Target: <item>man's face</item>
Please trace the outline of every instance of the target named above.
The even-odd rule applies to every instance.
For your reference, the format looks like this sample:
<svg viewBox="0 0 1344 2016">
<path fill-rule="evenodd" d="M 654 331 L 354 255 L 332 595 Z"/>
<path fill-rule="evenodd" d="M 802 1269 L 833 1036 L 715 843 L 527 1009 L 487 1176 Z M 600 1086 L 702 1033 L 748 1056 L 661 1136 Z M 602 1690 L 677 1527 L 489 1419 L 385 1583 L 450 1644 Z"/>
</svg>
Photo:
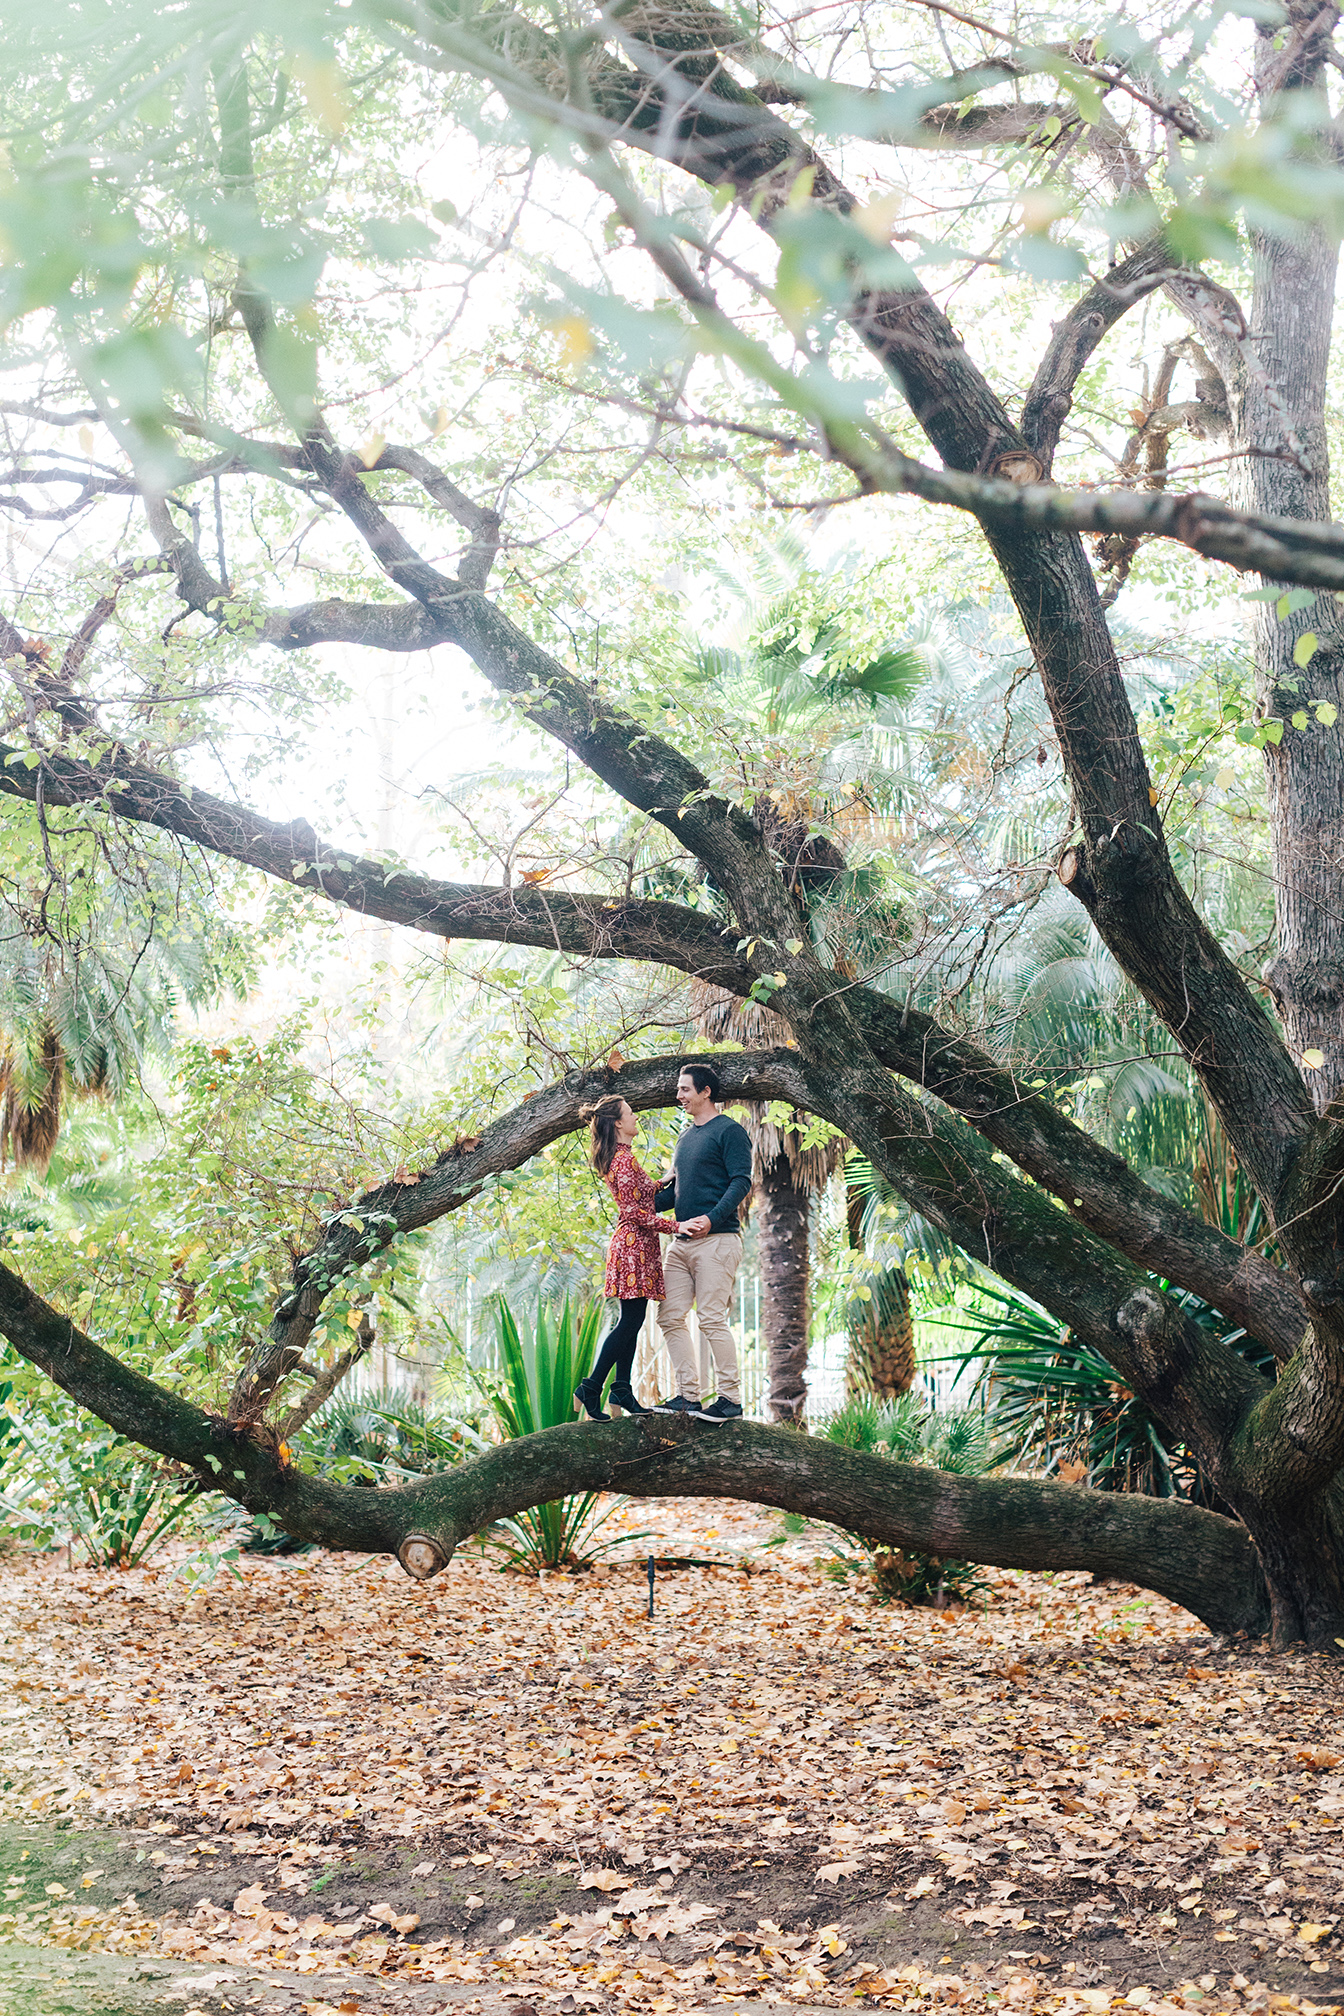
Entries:
<svg viewBox="0 0 1344 2016">
<path fill-rule="evenodd" d="M 685 1110 L 689 1111 L 696 1105 L 702 1096 L 689 1074 L 683 1072 L 679 1076 L 677 1083 L 676 1094 L 677 1103 Z"/>
</svg>

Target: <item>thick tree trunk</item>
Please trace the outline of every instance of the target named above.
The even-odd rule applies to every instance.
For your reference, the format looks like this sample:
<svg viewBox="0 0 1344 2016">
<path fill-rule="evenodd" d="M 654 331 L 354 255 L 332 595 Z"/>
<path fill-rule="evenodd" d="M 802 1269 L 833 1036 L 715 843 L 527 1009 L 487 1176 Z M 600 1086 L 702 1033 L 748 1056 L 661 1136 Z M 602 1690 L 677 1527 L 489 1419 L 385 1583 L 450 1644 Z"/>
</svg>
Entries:
<svg viewBox="0 0 1344 2016">
<path fill-rule="evenodd" d="M 1344 794 L 1344 619 L 1335 596 L 1320 595 L 1280 617 L 1275 602 L 1253 604 L 1252 624 L 1260 712 L 1285 724 L 1281 741 L 1264 746 L 1275 896 L 1276 952 L 1265 973 L 1293 1057 L 1319 1050 L 1325 1061 L 1305 1074 L 1318 1113 L 1344 1089 L 1344 845 L 1340 838 Z M 1237 502 L 1249 510 L 1321 522 L 1331 518 L 1325 407 L 1338 259 L 1338 241 L 1320 226 L 1304 226 L 1293 239 L 1252 230 L 1253 290 L 1246 364 L 1230 388 Z M 1287 30 L 1257 30 L 1257 81 L 1263 100 L 1320 89 L 1337 11 L 1308 0 L 1291 0 Z M 1317 642 L 1304 665 L 1293 654 L 1308 632 Z M 1290 725 L 1305 713 L 1305 728 Z"/>
<path fill-rule="evenodd" d="M 783 1151 L 762 1166 L 757 1191 L 757 1215 L 762 1297 L 762 1323 L 767 1346 L 769 1374 L 768 1410 L 771 1421 L 802 1425 L 807 1395 L 806 1375 L 810 1324 L 810 1235 L 811 1193 L 794 1185 L 794 1165 Z"/>
</svg>

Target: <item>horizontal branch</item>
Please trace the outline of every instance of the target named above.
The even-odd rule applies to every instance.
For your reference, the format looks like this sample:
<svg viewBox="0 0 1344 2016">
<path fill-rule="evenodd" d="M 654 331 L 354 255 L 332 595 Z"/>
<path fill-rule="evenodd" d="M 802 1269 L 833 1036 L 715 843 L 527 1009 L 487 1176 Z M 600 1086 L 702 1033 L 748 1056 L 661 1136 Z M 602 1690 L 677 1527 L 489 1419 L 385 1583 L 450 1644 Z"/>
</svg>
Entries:
<svg viewBox="0 0 1344 2016">
<path fill-rule="evenodd" d="M 780 1428 L 743 1423 L 712 1427 L 658 1415 L 549 1431 L 512 1441 L 424 1480 L 389 1488 L 357 1488 L 302 1474 L 272 1438 L 237 1431 L 114 1358 L 0 1265 L 0 1335 L 67 1394 L 125 1436 L 190 1470 L 203 1490 L 218 1491 L 299 1537 L 336 1549 L 394 1554 L 416 1575 L 437 1573 L 463 1541 L 496 1521 L 576 1492 L 615 1490 L 634 1496 L 714 1496 L 778 1507 L 858 1532 L 876 1543 L 1015 1568 L 1085 1569 L 1134 1581 L 1182 1604 L 1217 1631 L 1263 1633 L 1270 1617 L 1262 1578 L 1246 1529 L 1191 1505 L 1012 1478 L 965 1479 L 932 1469 L 902 1465 Z"/>
<path fill-rule="evenodd" d="M 85 762 L 57 750 L 29 765 L 29 753 L 0 742 L 0 793 L 35 803 L 40 776 L 46 806 L 97 806 L 165 832 L 370 918 L 440 937 L 523 944 L 584 957 L 631 959 L 666 965 L 744 994 L 750 990 L 758 973 L 734 952 L 735 939 L 712 919 L 685 906 L 530 885 L 508 888 L 450 882 L 350 853 L 321 840 L 305 820 L 279 823 L 138 763 L 113 743 L 98 762 Z"/>
<path fill-rule="evenodd" d="M 870 472 L 874 487 L 958 509 L 999 530 L 1023 533 L 1065 531 L 1171 539 L 1205 558 L 1276 581 L 1326 589 L 1344 589 L 1344 525 L 1241 512 L 1205 493 L 1156 493 L 1124 490 L 1086 491 L 1037 482 L 1023 484 L 951 470 L 934 470 L 895 451 L 873 458 Z"/>
</svg>

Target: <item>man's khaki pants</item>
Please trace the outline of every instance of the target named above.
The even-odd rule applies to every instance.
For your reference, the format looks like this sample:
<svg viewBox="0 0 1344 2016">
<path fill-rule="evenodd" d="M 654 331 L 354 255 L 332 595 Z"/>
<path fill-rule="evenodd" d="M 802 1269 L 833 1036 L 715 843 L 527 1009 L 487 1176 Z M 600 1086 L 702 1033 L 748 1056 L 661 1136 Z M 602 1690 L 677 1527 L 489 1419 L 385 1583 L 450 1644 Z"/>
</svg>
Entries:
<svg viewBox="0 0 1344 2016">
<path fill-rule="evenodd" d="M 687 1322 L 693 1304 L 697 1309 L 701 1336 L 709 1346 L 716 1372 L 718 1396 L 740 1404 L 741 1394 L 736 1345 L 728 1320 L 728 1308 L 742 1252 L 742 1239 L 737 1233 L 711 1233 L 701 1239 L 670 1241 L 664 1256 L 665 1293 L 657 1317 L 676 1378 L 678 1392 L 692 1404 L 701 1399 L 698 1358 Z"/>
</svg>

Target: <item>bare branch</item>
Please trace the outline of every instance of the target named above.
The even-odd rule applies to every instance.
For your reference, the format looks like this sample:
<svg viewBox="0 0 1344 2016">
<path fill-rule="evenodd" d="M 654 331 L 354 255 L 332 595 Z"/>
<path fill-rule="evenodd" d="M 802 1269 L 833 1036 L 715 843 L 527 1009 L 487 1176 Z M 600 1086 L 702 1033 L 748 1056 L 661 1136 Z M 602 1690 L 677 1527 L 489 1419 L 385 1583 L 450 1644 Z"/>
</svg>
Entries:
<svg viewBox="0 0 1344 2016">
<path fill-rule="evenodd" d="M 1173 258 L 1161 233 L 1156 233 L 1127 258 L 1096 281 L 1056 327 L 1023 404 L 1021 433 L 1039 461 L 1043 476 L 1049 473 L 1062 428 L 1072 404 L 1073 389 L 1082 370 L 1105 335 L 1129 308 L 1166 283 L 1182 265 Z"/>
</svg>

